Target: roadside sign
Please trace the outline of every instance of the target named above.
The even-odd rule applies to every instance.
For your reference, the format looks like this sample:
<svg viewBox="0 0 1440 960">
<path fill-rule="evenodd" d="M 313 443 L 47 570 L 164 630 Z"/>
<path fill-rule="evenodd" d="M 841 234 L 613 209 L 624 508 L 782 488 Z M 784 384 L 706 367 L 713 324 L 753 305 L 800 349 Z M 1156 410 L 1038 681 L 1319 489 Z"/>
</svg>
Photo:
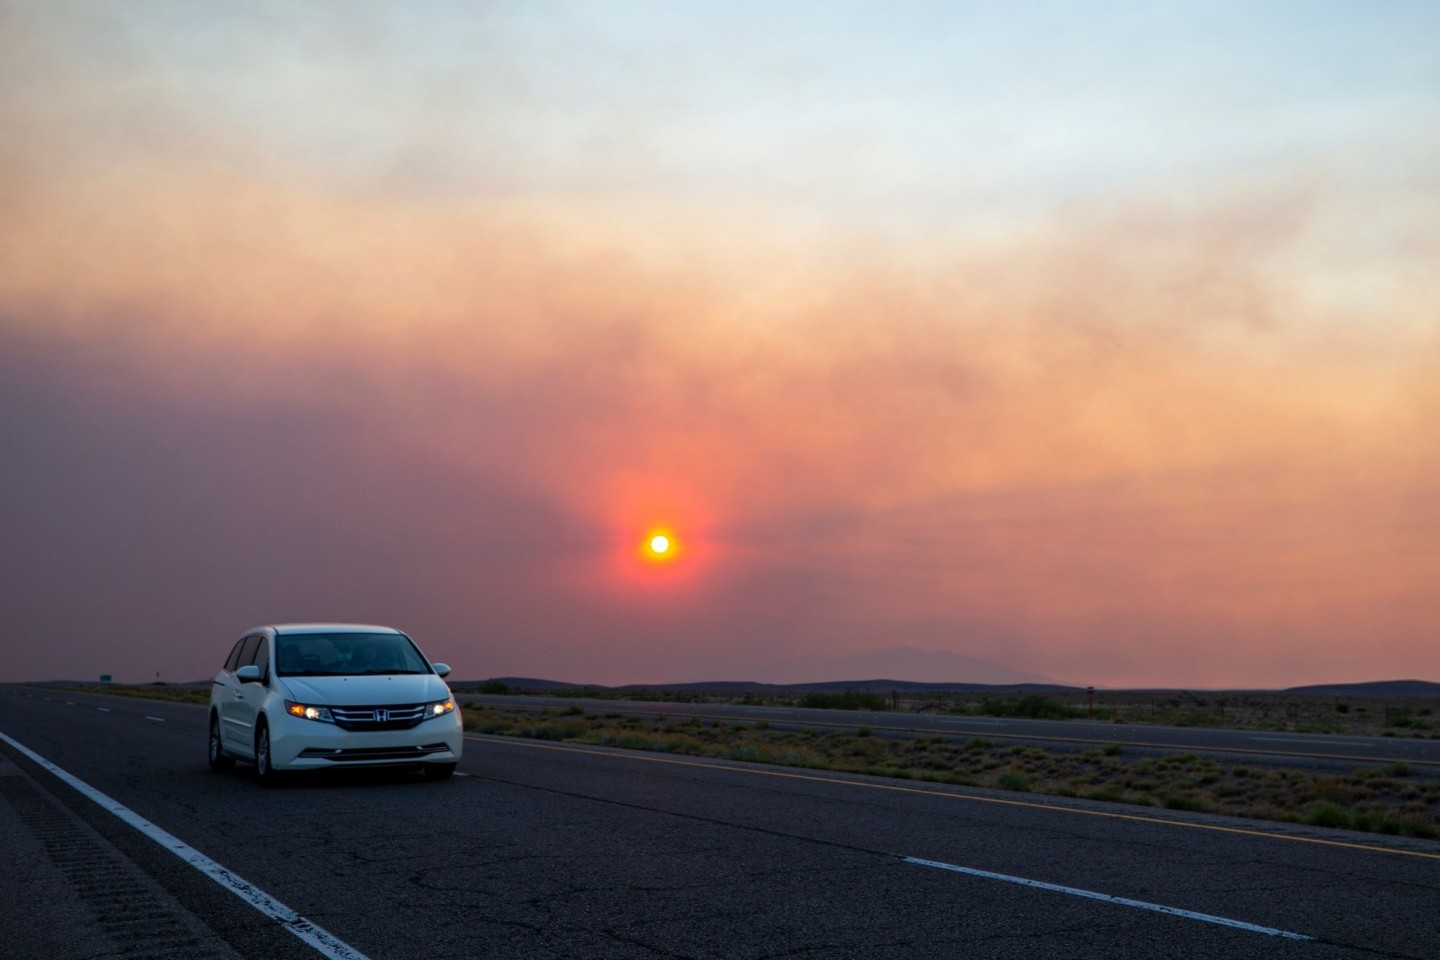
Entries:
<svg viewBox="0 0 1440 960">
<path fill-rule="evenodd" d="M 102 674 L 99 679 L 101 683 L 109 683 L 112 679 L 112 675 L 108 674 Z"/>
</svg>

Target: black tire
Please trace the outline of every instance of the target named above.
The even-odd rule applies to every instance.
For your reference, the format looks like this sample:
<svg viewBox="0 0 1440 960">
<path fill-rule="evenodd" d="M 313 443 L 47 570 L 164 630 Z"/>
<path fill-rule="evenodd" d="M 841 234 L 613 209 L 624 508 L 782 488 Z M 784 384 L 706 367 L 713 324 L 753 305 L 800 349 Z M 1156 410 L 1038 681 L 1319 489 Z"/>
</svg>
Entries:
<svg viewBox="0 0 1440 960">
<path fill-rule="evenodd" d="M 423 770 L 427 779 L 434 780 L 442 780 L 449 779 L 455 771 L 456 767 L 456 763 L 430 763 L 423 765 Z"/>
<path fill-rule="evenodd" d="M 210 771 L 223 772 L 233 769 L 236 762 L 234 758 L 225 753 L 221 745 L 219 724 L 217 715 L 212 713 L 209 721 L 208 748 L 208 763 Z"/>
<path fill-rule="evenodd" d="M 280 773 L 274 768 L 268 726 L 263 720 L 257 726 L 255 742 L 255 761 L 257 776 L 262 786 L 271 787 L 278 785 L 282 778 Z"/>
</svg>

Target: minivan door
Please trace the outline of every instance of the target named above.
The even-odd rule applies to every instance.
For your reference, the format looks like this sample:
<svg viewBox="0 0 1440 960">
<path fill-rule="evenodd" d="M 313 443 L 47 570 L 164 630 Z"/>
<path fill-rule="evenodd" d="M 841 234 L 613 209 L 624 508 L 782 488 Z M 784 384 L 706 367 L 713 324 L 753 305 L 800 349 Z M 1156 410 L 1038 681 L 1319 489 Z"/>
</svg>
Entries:
<svg viewBox="0 0 1440 960">
<path fill-rule="evenodd" d="M 253 752 L 253 710 L 247 715 L 247 688 L 253 688 L 261 685 L 241 683 L 234 674 L 242 666 L 252 663 L 259 648 L 263 647 L 264 636 L 256 634 L 244 638 L 242 647 L 232 669 L 223 670 L 220 682 L 222 689 L 217 700 L 217 711 L 219 715 L 222 744 L 226 752 L 249 757 Z"/>
<path fill-rule="evenodd" d="M 270 655 L 268 638 L 259 635 L 257 645 L 250 655 L 248 663 L 259 668 L 261 679 L 257 682 L 236 683 L 236 694 L 232 697 L 232 729 L 244 754 L 253 756 L 255 726 L 269 692 L 268 687 L 270 676 Z"/>
</svg>

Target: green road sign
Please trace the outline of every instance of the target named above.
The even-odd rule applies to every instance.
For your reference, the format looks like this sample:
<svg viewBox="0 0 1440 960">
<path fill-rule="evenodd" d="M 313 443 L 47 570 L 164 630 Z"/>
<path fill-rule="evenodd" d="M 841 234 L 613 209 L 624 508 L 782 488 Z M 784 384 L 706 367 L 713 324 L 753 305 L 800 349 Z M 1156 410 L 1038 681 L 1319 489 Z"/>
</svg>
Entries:
<svg viewBox="0 0 1440 960">
<path fill-rule="evenodd" d="M 100 677 L 100 682 L 105 683 L 109 683 L 112 679 L 112 675 L 106 674 L 101 674 Z"/>
</svg>

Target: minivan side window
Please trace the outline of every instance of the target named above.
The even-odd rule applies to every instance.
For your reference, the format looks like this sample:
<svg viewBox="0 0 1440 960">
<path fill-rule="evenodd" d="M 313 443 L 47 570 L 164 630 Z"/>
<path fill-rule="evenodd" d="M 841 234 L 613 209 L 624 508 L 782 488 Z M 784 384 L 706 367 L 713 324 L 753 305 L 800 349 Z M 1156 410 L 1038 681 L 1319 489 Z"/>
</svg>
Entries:
<svg viewBox="0 0 1440 960">
<path fill-rule="evenodd" d="M 262 638 L 257 635 L 251 635 L 244 638 L 243 647 L 237 661 L 237 666 L 244 666 L 253 663 L 257 647 Z"/>
<path fill-rule="evenodd" d="M 223 666 L 224 671 L 232 673 L 237 669 L 240 664 L 240 654 L 246 638 L 243 637 L 239 640 L 237 640 Z"/>
<path fill-rule="evenodd" d="M 270 658 L 269 651 L 269 645 L 262 635 L 259 639 L 259 646 L 255 652 L 251 662 L 259 668 L 262 679 L 268 678 L 268 670 Z"/>
</svg>

